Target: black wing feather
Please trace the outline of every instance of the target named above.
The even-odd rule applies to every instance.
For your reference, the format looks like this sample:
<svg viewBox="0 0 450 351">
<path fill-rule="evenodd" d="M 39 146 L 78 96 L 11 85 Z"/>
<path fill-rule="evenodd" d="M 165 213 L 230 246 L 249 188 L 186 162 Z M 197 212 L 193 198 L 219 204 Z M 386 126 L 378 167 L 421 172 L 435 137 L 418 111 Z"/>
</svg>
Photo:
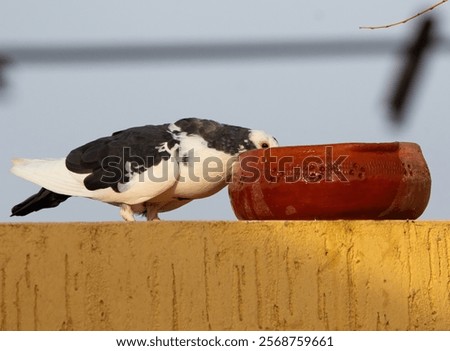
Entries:
<svg viewBox="0 0 450 351">
<path fill-rule="evenodd" d="M 158 147 L 166 143 L 169 150 L 179 143 L 168 130 L 169 123 L 162 125 L 149 125 L 141 127 L 136 127 L 117 132 L 108 137 L 100 138 L 79 147 L 71 151 L 66 158 L 66 166 L 70 171 L 81 174 L 91 173 L 84 179 L 84 184 L 88 190 L 93 190 L 102 189 L 110 187 L 118 192 L 118 183 L 126 183 L 134 172 L 142 173 L 150 167 L 157 165 L 163 160 L 169 159 L 172 155 L 167 151 L 159 151 Z M 131 173 L 125 169 L 126 162 L 130 162 L 131 166 Z"/>
<path fill-rule="evenodd" d="M 11 211 L 11 216 L 24 216 L 32 212 L 38 211 L 45 208 L 50 208 L 58 206 L 62 202 L 69 198 L 70 196 L 62 194 L 55 193 L 51 191 L 44 188 L 41 188 L 39 192 L 31 196 L 22 202 L 14 206 Z"/>
</svg>

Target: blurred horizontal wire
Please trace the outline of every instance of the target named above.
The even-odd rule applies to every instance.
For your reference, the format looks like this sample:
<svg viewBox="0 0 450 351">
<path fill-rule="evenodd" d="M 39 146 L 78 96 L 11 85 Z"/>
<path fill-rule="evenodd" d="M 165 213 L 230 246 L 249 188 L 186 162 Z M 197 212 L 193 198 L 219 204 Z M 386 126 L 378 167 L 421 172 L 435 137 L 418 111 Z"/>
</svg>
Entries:
<svg viewBox="0 0 450 351">
<path fill-rule="evenodd" d="M 397 53 L 403 42 L 398 40 L 316 40 L 312 41 L 277 41 L 243 42 L 159 44 L 144 44 L 90 45 L 68 46 L 61 45 L 47 46 L 10 46 L 0 45 L 0 64 L 73 64 L 115 62 L 136 62 L 147 63 L 151 62 L 160 63 L 171 61 L 184 61 L 195 60 L 199 61 L 273 59 L 278 58 L 305 58 L 328 57 L 370 56 Z M 436 49 L 450 54 L 450 41 L 436 38 Z"/>
<path fill-rule="evenodd" d="M 372 40 L 304 40 L 228 42 L 194 43 L 153 44 L 148 43 L 128 44 L 53 45 L 46 46 L 36 45 L 9 46 L 0 44 L 0 89 L 5 86 L 3 70 L 9 65 L 97 64 L 104 63 L 156 63 L 200 61 L 204 62 L 213 61 L 234 61 L 272 59 L 288 59 L 344 57 L 349 58 L 361 56 L 370 56 L 392 54 L 401 54 L 405 61 L 405 67 L 397 79 L 389 103 L 392 120 L 397 123 L 402 123 L 404 119 L 404 113 L 411 90 L 416 77 L 422 50 L 424 39 L 419 39 L 419 43 L 405 48 L 405 40 L 388 40 L 384 39 Z M 450 40 L 433 35 L 433 49 L 442 53 L 450 54 Z"/>
</svg>

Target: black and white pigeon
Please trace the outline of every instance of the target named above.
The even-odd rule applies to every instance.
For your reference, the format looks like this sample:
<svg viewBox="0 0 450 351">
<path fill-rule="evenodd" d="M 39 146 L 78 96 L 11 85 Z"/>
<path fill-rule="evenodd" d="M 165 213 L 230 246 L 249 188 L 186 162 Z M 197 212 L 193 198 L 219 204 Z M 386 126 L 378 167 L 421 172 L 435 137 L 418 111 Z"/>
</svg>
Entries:
<svg viewBox="0 0 450 351">
<path fill-rule="evenodd" d="M 11 216 L 24 216 L 32 212 L 57 206 L 71 196 L 85 197 L 120 206 L 120 214 L 125 221 L 135 221 L 134 214 L 146 215 L 147 220 L 158 220 L 158 213 L 173 210 L 193 200 L 210 196 L 225 187 L 230 176 L 232 165 L 240 153 L 249 150 L 279 146 L 277 140 L 263 131 L 223 124 L 210 120 L 194 118 L 186 118 L 171 124 L 149 125 L 127 129 L 90 142 L 71 151 L 67 157 L 58 159 L 14 159 L 11 171 L 16 175 L 41 186 L 41 190 L 21 203 L 13 207 Z"/>
</svg>

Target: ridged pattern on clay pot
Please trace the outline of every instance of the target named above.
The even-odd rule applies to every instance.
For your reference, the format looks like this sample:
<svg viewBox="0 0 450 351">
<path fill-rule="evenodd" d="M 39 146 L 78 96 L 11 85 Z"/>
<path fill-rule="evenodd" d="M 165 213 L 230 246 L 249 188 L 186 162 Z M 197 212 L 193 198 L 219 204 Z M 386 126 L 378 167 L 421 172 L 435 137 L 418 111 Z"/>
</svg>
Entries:
<svg viewBox="0 0 450 351">
<path fill-rule="evenodd" d="M 353 143 L 322 145 L 281 147 L 277 148 L 254 150 L 241 154 L 238 162 L 234 165 L 232 181 L 229 186 L 229 193 L 232 206 L 237 217 L 243 220 L 348 219 L 414 219 L 420 216 L 428 204 L 431 188 L 431 179 L 428 167 L 419 146 L 415 143 L 396 142 L 392 143 Z"/>
</svg>

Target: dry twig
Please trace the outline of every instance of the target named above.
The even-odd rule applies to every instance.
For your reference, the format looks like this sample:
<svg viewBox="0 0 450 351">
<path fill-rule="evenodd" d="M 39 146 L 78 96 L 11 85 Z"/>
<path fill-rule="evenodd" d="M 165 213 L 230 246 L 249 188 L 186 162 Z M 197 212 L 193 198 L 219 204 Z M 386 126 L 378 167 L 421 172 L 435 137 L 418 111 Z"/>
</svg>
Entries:
<svg viewBox="0 0 450 351">
<path fill-rule="evenodd" d="M 393 23 L 385 25 L 375 26 L 361 26 L 358 28 L 363 29 L 372 29 L 370 30 L 377 29 L 385 29 L 399 25 L 404 24 L 432 10 L 448 1 L 449 0 L 443 0 L 439 2 L 420 12 L 416 14 L 415 15 L 400 21 Z"/>
</svg>

